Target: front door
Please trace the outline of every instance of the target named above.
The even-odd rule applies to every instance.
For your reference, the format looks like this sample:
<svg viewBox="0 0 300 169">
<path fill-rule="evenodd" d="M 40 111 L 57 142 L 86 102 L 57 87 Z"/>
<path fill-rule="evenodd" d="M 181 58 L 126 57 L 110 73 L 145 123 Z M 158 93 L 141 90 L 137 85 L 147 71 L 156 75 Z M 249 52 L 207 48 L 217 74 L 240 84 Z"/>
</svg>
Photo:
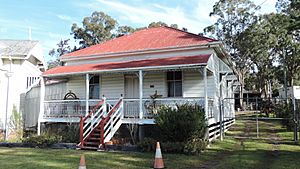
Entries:
<svg viewBox="0 0 300 169">
<path fill-rule="evenodd" d="M 125 75 L 125 98 L 128 98 L 135 99 L 139 98 L 139 83 L 138 79 L 136 75 Z"/>
<path fill-rule="evenodd" d="M 138 79 L 136 75 L 125 75 L 125 94 L 124 99 L 125 97 L 124 104 L 124 116 L 128 118 L 138 118 L 139 116 L 139 83 Z M 126 100 L 127 99 L 129 100 Z"/>
</svg>

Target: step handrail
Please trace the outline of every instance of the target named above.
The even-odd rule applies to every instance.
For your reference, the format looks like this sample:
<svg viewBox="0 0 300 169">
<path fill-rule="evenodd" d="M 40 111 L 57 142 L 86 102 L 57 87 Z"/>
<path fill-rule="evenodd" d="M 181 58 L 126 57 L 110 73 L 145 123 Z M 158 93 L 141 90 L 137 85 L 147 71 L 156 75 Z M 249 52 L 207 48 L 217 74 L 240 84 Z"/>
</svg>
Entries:
<svg viewBox="0 0 300 169">
<path fill-rule="evenodd" d="M 107 117 L 103 117 L 103 118 L 104 121 L 102 122 L 106 123 L 110 117 L 111 115 L 112 117 L 112 115 L 118 108 L 122 102 L 123 100 L 123 98 L 120 98 L 120 99 L 117 103 L 109 112 L 106 116 Z"/>
<path fill-rule="evenodd" d="M 94 114 L 97 109 L 101 106 L 103 105 L 104 101 L 104 99 L 101 99 L 98 103 L 87 116 L 83 118 L 84 123 L 86 120 L 92 116 L 92 114 Z"/>
<path fill-rule="evenodd" d="M 93 115 L 97 110 L 98 108 L 100 113 L 101 110 L 103 111 L 103 107 L 102 110 L 101 108 L 103 105 L 106 106 L 105 102 L 105 98 L 103 99 L 101 99 L 98 103 L 87 116 L 83 118 L 84 117 L 80 116 L 80 145 L 83 146 L 84 142 L 84 141 L 87 137 L 94 129 L 96 127 L 91 126 L 91 128 L 89 132 L 88 133 L 88 134 L 84 131 L 86 125 L 84 125 L 87 120 L 88 119 L 92 117 L 93 117 Z M 93 121 L 92 120 L 88 123 L 92 123 L 89 125 L 93 125 Z M 99 119 L 99 124 L 100 122 L 102 117 L 96 119 Z M 87 134 L 86 136 L 83 135 Z M 103 116 L 103 113 L 102 114 Z"/>
<path fill-rule="evenodd" d="M 122 105 L 123 101 L 123 97 L 121 97 L 117 103 L 109 112 L 106 117 L 102 117 L 102 120 L 100 124 L 101 131 L 100 135 L 101 133 L 100 146 L 105 146 L 104 142 L 105 138 L 105 127 L 107 123 L 115 112 L 119 111 Z"/>
</svg>

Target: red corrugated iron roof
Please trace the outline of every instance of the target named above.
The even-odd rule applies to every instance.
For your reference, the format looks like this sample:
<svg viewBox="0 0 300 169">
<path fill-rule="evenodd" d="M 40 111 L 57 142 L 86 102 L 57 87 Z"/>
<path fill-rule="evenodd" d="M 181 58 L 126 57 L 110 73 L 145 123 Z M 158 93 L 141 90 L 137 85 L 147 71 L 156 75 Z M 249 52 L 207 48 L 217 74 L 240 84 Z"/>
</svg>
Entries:
<svg viewBox="0 0 300 169">
<path fill-rule="evenodd" d="M 136 32 L 129 35 L 125 35 L 121 37 L 111 40 L 107 41 L 103 43 L 91 46 L 62 56 L 62 58 L 74 57 L 79 56 L 83 56 L 98 55 L 108 53 L 115 53 L 133 51 L 156 49 L 171 47 L 181 47 L 194 45 L 207 44 L 207 43 L 217 41 L 217 40 L 198 35 L 182 31 L 174 28 L 166 27 L 158 27 L 154 28 L 150 28 L 141 30 Z"/>
<path fill-rule="evenodd" d="M 207 63 L 208 60 L 210 56 L 210 54 L 202 54 L 204 55 L 188 56 L 184 56 L 165 58 L 150 59 L 144 60 L 129 61 L 123 62 L 109 62 L 97 64 L 85 64 L 81 65 L 65 66 L 61 66 L 53 68 L 48 70 L 43 73 L 44 76 L 50 75 L 71 74 L 78 74 L 87 72 L 100 71 L 104 71 L 118 69 L 138 68 L 147 67 L 167 66 L 178 65 L 185 65 L 196 64 Z"/>
</svg>

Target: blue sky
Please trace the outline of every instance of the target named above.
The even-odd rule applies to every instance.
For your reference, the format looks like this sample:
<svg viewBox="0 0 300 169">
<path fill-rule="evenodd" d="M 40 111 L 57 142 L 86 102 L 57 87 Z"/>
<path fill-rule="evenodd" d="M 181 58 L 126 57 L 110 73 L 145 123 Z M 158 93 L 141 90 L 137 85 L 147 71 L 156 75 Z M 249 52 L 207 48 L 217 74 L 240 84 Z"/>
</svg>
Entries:
<svg viewBox="0 0 300 169">
<path fill-rule="evenodd" d="M 190 32 L 197 33 L 202 32 L 204 27 L 214 23 L 215 19 L 208 17 L 213 5 L 218 0 L 130 0 L 62 0 L 58 1 L 50 0 L 0 0 L 0 39 L 29 39 L 29 28 L 31 28 L 32 36 L 32 40 L 39 40 L 42 44 L 46 60 L 53 59 L 48 54 L 49 50 L 56 47 L 57 42 L 61 39 L 72 39 L 70 32 L 72 23 L 76 23 L 80 25 L 83 18 L 90 15 L 94 11 L 102 11 L 111 16 L 118 21 L 119 25 L 128 25 L 134 27 L 140 27 L 145 26 L 154 21 L 162 21 L 170 24 L 175 23 L 182 27 L 186 27 Z M 253 0 L 258 5 L 262 3 L 260 13 L 265 13 L 275 11 L 275 6 L 276 0 Z M 74 44 L 77 42 L 70 42 Z"/>
</svg>

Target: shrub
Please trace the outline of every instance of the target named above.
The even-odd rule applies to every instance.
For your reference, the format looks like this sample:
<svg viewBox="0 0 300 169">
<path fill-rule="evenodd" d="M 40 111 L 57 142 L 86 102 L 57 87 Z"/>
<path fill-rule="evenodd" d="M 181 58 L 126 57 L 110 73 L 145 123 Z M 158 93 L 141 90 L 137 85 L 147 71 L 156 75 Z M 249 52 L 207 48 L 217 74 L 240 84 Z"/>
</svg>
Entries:
<svg viewBox="0 0 300 169">
<path fill-rule="evenodd" d="M 74 123 L 63 124 L 59 124 L 53 123 L 55 124 L 47 124 L 45 127 L 45 133 L 47 133 L 47 135 L 54 135 L 59 136 L 61 137 L 61 141 L 67 143 L 78 143 L 79 141 L 79 133 L 80 133 L 79 129 L 79 125 Z"/>
<path fill-rule="evenodd" d="M 148 152 L 155 151 L 156 147 L 155 146 L 156 142 L 157 141 L 151 138 L 144 138 L 143 141 L 139 142 L 137 145 L 139 150 L 143 152 Z"/>
<path fill-rule="evenodd" d="M 161 148 L 163 152 L 168 153 L 182 153 L 184 149 L 185 144 L 182 142 L 162 142 L 161 144 Z"/>
<path fill-rule="evenodd" d="M 175 142 L 185 142 L 194 135 L 198 135 L 198 138 L 203 138 L 205 134 L 206 126 L 207 126 L 205 116 L 204 109 L 198 105 L 185 104 L 181 105 L 176 105 L 176 108 L 167 107 L 165 106 L 161 107 L 157 116 L 155 116 L 155 122 L 159 128 L 160 136 L 161 141 L 166 142 L 170 141 Z"/>
<path fill-rule="evenodd" d="M 187 141 L 184 147 L 184 148 L 183 152 L 186 154 L 191 155 L 195 155 L 199 154 L 206 149 L 207 143 L 208 142 L 203 139 L 195 137 L 193 139 L 193 137 Z"/>
<path fill-rule="evenodd" d="M 276 116 L 276 117 L 283 118 L 287 118 L 286 120 L 282 120 L 282 125 L 286 126 L 289 131 L 290 131 L 294 128 L 293 115 L 293 107 L 291 99 L 288 104 L 283 103 L 283 102 L 276 105 L 274 109 Z"/>
<path fill-rule="evenodd" d="M 161 145 L 161 149 L 163 152 L 170 153 L 182 153 L 185 145 L 183 142 L 161 142 L 160 145 Z M 138 149 L 143 152 L 154 152 L 156 149 L 156 140 L 155 140 L 151 138 L 144 138 L 144 140 L 138 143 Z"/>
<path fill-rule="evenodd" d="M 57 143 L 61 141 L 61 137 L 56 135 L 42 134 L 44 135 L 34 135 L 30 137 L 26 138 L 23 139 L 23 142 L 26 143 L 33 144 L 34 146 L 41 147 L 46 147 L 51 145 L 55 143 Z"/>
</svg>

